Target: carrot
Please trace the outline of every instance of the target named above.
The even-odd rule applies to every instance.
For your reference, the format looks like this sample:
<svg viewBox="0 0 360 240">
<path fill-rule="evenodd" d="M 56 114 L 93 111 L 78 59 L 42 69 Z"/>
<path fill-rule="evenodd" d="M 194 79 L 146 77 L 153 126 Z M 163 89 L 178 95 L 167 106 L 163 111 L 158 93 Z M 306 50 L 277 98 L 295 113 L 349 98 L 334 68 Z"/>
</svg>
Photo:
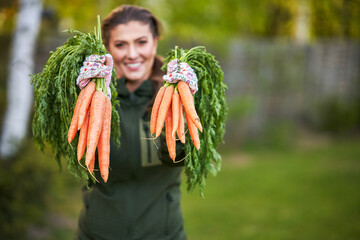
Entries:
<svg viewBox="0 0 360 240">
<path fill-rule="evenodd" d="M 95 91 L 91 102 L 90 111 L 89 128 L 88 130 L 87 147 L 85 162 L 85 163 L 88 168 L 92 158 L 94 157 L 99 138 L 102 129 L 104 113 L 105 111 L 105 100 L 106 96 L 100 91 Z"/>
<path fill-rule="evenodd" d="M 184 122 L 183 109 L 183 105 L 181 100 L 179 97 L 179 124 L 177 130 L 177 134 L 180 140 L 184 145 L 185 143 L 185 134 L 184 127 L 185 129 Z"/>
<path fill-rule="evenodd" d="M 97 147 L 98 151 L 98 157 L 99 167 L 101 175 L 105 183 L 107 182 L 109 173 L 109 167 L 110 145 L 110 141 L 111 123 L 111 119 L 112 107 L 110 99 L 106 97 L 105 100 L 105 109 L 104 120 L 103 124 Z"/>
<path fill-rule="evenodd" d="M 158 117 L 156 123 L 156 133 L 155 137 L 157 137 L 161 134 L 162 128 L 163 128 L 166 116 L 172 100 L 172 96 L 174 91 L 174 86 L 172 85 L 168 85 L 165 90 L 164 95 L 159 108 Z"/>
<path fill-rule="evenodd" d="M 159 90 L 156 96 L 152 109 L 150 123 L 150 130 L 151 134 L 155 134 L 156 130 L 156 122 L 158 115 L 158 113 L 162 99 L 163 98 L 166 87 L 164 86 L 162 86 Z"/>
<path fill-rule="evenodd" d="M 94 93 L 96 89 L 96 84 L 94 81 L 90 81 L 84 89 L 85 90 L 83 98 L 83 100 L 79 109 L 78 130 L 79 129 L 80 129 L 85 119 L 86 114 L 89 107 Z"/>
<path fill-rule="evenodd" d="M 72 118 L 68 132 L 68 142 L 71 143 L 74 138 L 75 137 L 78 130 L 78 125 L 79 109 L 82 102 L 84 93 L 86 91 L 82 90 L 81 90 L 76 102 L 73 115 Z"/>
<path fill-rule="evenodd" d="M 165 122 L 166 134 L 166 141 L 169 153 L 169 155 L 173 161 L 175 161 L 176 153 L 176 141 L 172 136 L 172 129 L 173 125 L 172 114 L 172 109 L 170 108 L 169 107 Z"/>
<path fill-rule="evenodd" d="M 196 126 L 192 120 L 191 119 L 185 111 L 185 115 L 188 127 L 189 132 L 192 139 L 193 143 L 197 150 L 199 150 L 200 146 L 200 141 L 197 127 Z"/>
<path fill-rule="evenodd" d="M 86 146 L 87 142 L 88 129 L 89 123 L 89 119 L 90 113 L 88 110 L 88 114 L 87 112 L 86 117 L 83 125 L 81 129 L 80 128 L 80 133 L 77 150 L 77 158 L 80 163 L 80 161 L 85 151 Z"/>
<path fill-rule="evenodd" d="M 90 173 L 92 174 L 94 170 L 95 162 L 95 154 L 92 158 L 88 167 Z"/>
<path fill-rule="evenodd" d="M 180 99 L 177 89 L 175 89 L 172 98 L 172 122 L 173 120 L 172 129 L 172 136 L 175 140 L 176 138 L 175 133 L 176 133 L 178 128 L 179 122 L 179 97 Z"/>
<path fill-rule="evenodd" d="M 194 103 L 194 100 L 190 90 L 189 86 L 186 82 L 182 81 L 179 81 L 177 85 L 182 102 L 183 103 L 186 114 L 189 116 L 192 121 L 200 131 L 201 133 L 202 131 L 202 126 L 200 120 L 200 119 L 197 114 Z"/>
</svg>

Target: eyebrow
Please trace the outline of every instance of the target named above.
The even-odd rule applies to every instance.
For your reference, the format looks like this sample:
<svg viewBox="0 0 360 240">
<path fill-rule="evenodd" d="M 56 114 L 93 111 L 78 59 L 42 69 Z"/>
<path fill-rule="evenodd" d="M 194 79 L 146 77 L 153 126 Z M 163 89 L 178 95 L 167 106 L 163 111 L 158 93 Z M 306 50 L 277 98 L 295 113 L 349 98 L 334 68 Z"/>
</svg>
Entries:
<svg viewBox="0 0 360 240">
<path fill-rule="evenodd" d="M 135 39 L 135 41 L 137 41 L 146 38 L 144 39 L 148 39 L 148 37 L 147 36 L 142 36 Z M 113 41 L 118 42 L 127 42 L 127 40 L 116 39 Z"/>
</svg>

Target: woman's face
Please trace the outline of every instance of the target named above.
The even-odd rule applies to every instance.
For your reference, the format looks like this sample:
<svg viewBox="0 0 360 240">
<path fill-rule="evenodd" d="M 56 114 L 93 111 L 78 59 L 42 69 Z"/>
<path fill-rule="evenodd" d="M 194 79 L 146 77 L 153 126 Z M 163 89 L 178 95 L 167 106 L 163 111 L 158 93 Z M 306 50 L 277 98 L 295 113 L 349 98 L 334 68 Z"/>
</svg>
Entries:
<svg viewBox="0 0 360 240">
<path fill-rule="evenodd" d="M 150 30 L 149 25 L 138 21 L 131 21 L 125 24 L 119 24 L 110 31 L 110 35 L 108 47 L 108 51 L 113 57 L 115 67 L 118 77 L 124 76 L 127 79 L 131 81 L 139 81 L 141 82 L 147 79 L 150 75 L 157 49 L 157 38 L 154 38 Z"/>
</svg>

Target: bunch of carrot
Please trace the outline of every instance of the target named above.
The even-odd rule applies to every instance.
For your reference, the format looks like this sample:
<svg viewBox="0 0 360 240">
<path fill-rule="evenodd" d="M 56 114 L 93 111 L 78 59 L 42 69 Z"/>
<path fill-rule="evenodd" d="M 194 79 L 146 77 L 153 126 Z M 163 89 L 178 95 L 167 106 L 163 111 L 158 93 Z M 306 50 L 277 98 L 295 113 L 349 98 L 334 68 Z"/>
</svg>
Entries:
<svg viewBox="0 0 360 240">
<path fill-rule="evenodd" d="M 206 51 L 206 48 L 202 46 L 197 46 L 190 49 L 183 49 L 175 46 L 175 49 L 171 49 L 163 61 L 162 71 L 167 73 L 164 77 L 166 90 L 160 90 L 157 97 L 162 102 L 171 102 L 170 107 L 161 110 L 156 107 L 158 103 L 154 103 L 152 118 L 152 124 L 156 126 L 152 131 L 157 137 L 163 126 L 161 121 L 160 114 L 166 115 L 166 119 L 171 119 L 172 121 L 165 122 L 166 128 L 175 126 L 178 133 L 178 138 L 182 139 L 185 133 L 181 129 L 184 123 L 178 123 L 173 119 L 175 114 L 170 109 L 178 107 L 179 122 L 183 120 L 187 122 L 187 131 L 190 133 L 185 134 L 186 142 L 183 144 L 182 149 L 185 156 L 184 161 L 184 172 L 187 178 L 186 182 L 188 191 L 192 190 L 198 185 L 201 197 L 206 184 L 206 179 L 209 174 L 215 175 L 221 168 L 221 156 L 217 151 L 218 145 L 223 142 L 227 112 L 227 106 L 225 92 L 227 88 L 223 81 L 223 72 L 218 62 L 212 54 Z M 172 129 L 169 140 L 171 149 L 174 149 L 174 132 Z M 189 86 L 183 80 L 190 81 L 191 92 L 197 92 L 192 95 L 189 92 Z M 176 91 L 180 96 L 180 104 L 177 103 Z M 166 91 L 172 92 L 172 96 L 165 97 Z M 172 157 L 175 157 L 175 150 L 171 150 Z M 181 117 L 184 108 L 185 118 Z M 171 84 L 167 82 L 174 82 L 180 79 L 181 80 Z M 161 91 L 165 91 L 163 97 Z M 170 89 L 172 84 L 174 90 Z M 182 90 L 186 88 L 186 93 Z"/>
<path fill-rule="evenodd" d="M 80 131 L 77 149 L 77 159 L 79 164 L 86 150 L 85 164 L 89 172 L 93 174 L 95 163 L 95 157 L 96 149 L 97 147 L 98 159 L 98 163 L 102 179 L 107 183 L 109 172 L 110 137 L 111 127 L 111 120 L 112 106 L 110 100 L 106 95 L 105 79 L 96 79 L 89 82 L 87 86 L 81 90 L 77 99 L 68 133 L 68 142 L 71 143 L 78 131 Z"/>
<path fill-rule="evenodd" d="M 176 153 L 176 140 L 180 140 L 185 145 L 185 125 L 184 114 L 185 117 L 189 133 L 193 143 L 198 151 L 200 147 L 200 140 L 198 131 L 202 132 L 202 127 L 200 119 L 195 108 L 193 96 L 187 82 L 180 81 L 177 83 L 170 83 L 166 82 L 159 90 L 156 96 L 151 114 L 150 125 L 150 131 L 153 136 L 154 133 L 156 139 L 161 133 L 165 124 L 166 142 L 170 157 L 175 163 Z"/>
</svg>

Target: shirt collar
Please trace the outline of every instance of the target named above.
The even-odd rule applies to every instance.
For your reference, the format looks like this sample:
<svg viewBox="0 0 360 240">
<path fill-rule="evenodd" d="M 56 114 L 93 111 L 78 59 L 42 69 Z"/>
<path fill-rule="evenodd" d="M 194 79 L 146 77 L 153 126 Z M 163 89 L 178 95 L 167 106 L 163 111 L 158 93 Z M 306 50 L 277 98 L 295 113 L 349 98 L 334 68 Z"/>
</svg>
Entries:
<svg viewBox="0 0 360 240">
<path fill-rule="evenodd" d="M 151 97 L 153 94 L 153 82 L 149 80 L 147 80 L 143 81 L 141 85 L 132 93 L 130 92 L 126 86 L 126 80 L 125 78 L 121 78 L 117 80 L 117 89 L 119 96 L 124 97 L 130 97 L 130 95 L 134 95 L 140 97 Z"/>
</svg>

